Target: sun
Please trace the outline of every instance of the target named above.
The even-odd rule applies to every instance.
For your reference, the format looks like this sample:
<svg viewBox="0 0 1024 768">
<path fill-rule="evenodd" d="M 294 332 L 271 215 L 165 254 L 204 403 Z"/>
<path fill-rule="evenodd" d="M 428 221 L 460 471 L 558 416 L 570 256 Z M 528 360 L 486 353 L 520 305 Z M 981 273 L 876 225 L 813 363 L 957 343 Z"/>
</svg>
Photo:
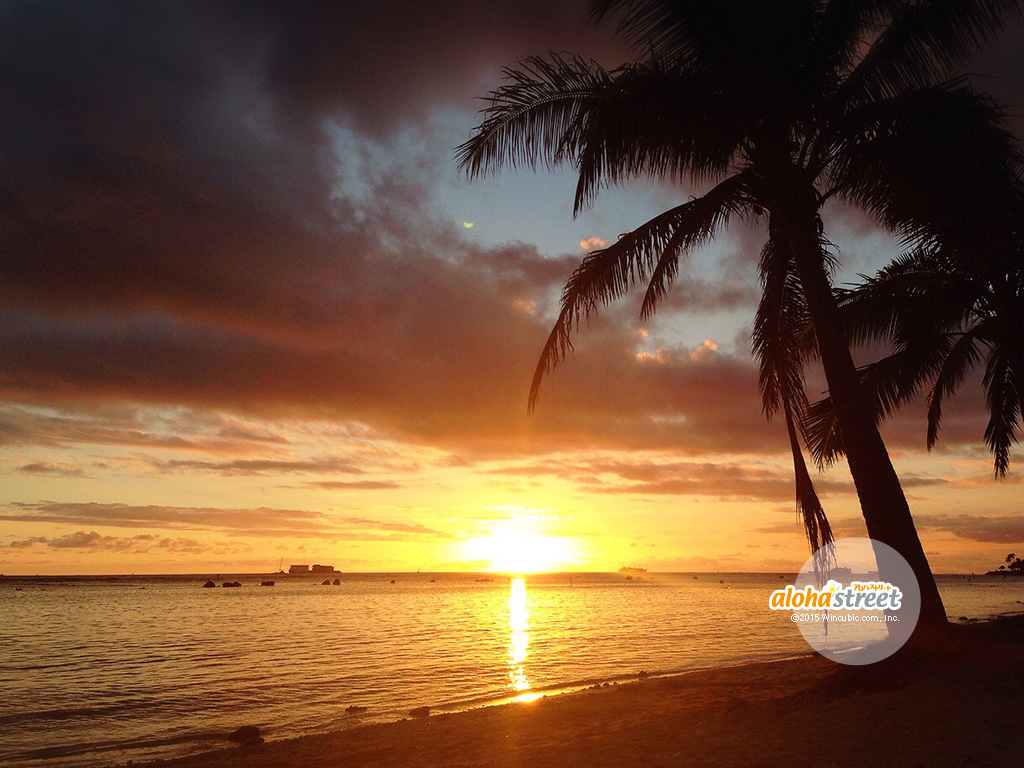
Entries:
<svg viewBox="0 0 1024 768">
<path fill-rule="evenodd" d="M 489 534 L 469 539 L 464 544 L 465 559 L 477 562 L 483 561 L 489 563 L 487 570 L 517 574 L 544 572 L 556 570 L 574 560 L 574 549 L 571 540 L 530 530 L 530 521 L 519 519 L 494 521 Z"/>
</svg>

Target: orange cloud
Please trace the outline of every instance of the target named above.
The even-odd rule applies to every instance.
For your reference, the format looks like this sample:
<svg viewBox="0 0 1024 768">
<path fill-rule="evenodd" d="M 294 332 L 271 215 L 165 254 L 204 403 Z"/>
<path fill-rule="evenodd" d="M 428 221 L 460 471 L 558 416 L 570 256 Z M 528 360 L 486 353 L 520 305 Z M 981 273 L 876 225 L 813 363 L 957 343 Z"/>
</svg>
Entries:
<svg viewBox="0 0 1024 768">
<path fill-rule="evenodd" d="M 718 344 L 713 341 L 706 339 L 701 345 L 690 354 L 691 361 L 695 362 L 699 362 L 709 355 L 717 351 L 718 349 Z"/>
<path fill-rule="evenodd" d="M 579 247 L 583 250 L 588 252 L 605 248 L 609 245 L 608 241 L 600 237 L 594 237 L 586 238 L 579 240 Z"/>
</svg>

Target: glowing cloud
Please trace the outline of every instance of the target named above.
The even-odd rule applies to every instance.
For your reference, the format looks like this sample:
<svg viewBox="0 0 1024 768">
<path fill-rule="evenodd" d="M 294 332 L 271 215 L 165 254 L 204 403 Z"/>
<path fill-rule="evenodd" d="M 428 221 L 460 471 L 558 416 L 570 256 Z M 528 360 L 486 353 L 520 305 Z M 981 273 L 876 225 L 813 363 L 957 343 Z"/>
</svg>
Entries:
<svg viewBox="0 0 1024 768">
<path fill-rule="evenodd" d="M 712 341 L 713 340 L 706 339 L 703 344 L 691 353 L 690 357 L 691 361 L 696 362 L 700 361 L 710 354 L 715 352 L 718 348 L 718 344 Z"/>
<path fill-rule="evenodd" d="M 579 241 L 579 246 L 582 250 L 589 251 L 605 248 L 610 244 L 602 238 L 594 236 L 596 237 L 584 238 Z"/>
</svg>

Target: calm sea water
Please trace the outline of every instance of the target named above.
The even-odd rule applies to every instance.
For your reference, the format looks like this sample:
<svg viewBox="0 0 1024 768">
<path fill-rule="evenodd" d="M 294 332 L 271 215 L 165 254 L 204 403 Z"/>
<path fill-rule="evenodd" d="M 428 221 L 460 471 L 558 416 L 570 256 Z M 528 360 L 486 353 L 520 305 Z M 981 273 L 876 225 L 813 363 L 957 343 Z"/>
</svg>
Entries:
<svg viewBox="0 0 1024 768">
<path fill-rule="evenodd" d="M 481 574 L 340 574 L 341 585 L 324 587 L 316 576 L 275 577 L 275 587 L 259 587 L 260 576 L 238 576 L 242 588 L 201 589 L 205 577 L 0 578 L 0 765 L 24 768 L 103 765 L 186 754 L 227 745 L 224 735 L 240 725 L 255 724 L 272 740 L 404 716 L 415 706 L 452 710 L 635 677 L 639 671 L 668 672 L 804 654 L 809 648 L 787 615 L 766 610 L 768 593 L 793 578 L 789 574 L 658 574 L 631 580 L 617 574 L 565 574 L 519 578 Z M 1024 609 L 1024 580 L 950 576 L 939 579 L 950 616 L 982 617 Z M 367 707 L 365 714 L 347 714 L 350 705 Z"/>
</svg>

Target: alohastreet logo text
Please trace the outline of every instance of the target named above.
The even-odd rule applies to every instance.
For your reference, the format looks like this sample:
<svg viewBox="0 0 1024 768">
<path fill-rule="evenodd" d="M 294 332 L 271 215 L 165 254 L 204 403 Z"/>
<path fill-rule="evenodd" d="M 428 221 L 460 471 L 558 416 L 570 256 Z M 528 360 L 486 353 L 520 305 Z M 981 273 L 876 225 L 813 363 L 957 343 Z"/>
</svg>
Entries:
<svg viewBox="0 0 1024 768">
<path fill-rule="evenodd" d="M 773 610 L 790 610 L 814 608 L 836 610 L 897 610 L 901 607 L 902 593 L 898 587 L 887 582 L 852 582 L 845 589 L 841 583 L 830 579 L 821 590 L 808 586 L 802 590 L 790 585 L 783 589 L 773 591 L 769 600 L 769 607 Z"/>
</svg>

